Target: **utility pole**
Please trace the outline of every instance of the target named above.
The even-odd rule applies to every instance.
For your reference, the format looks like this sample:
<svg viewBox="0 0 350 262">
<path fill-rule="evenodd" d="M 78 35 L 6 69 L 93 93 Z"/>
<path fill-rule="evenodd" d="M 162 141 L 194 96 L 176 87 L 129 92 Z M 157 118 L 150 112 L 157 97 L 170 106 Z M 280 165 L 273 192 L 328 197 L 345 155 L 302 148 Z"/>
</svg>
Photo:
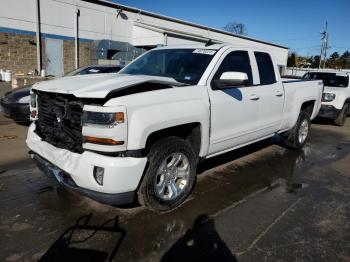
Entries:
<svg viewBox="0 0 350 262">
<path fill-rule="evenodd" d="M 322 36 L 321 38 L 322 42 L 320 55 L 319 64 L 319 69 L 321 68 L 322 64 L 322 56 L 324 60 L 323 67 L 324 69 L 326 61 L 327 49 L 329 49 L 328 44 L 328 23 L 326 20 L 325 29 L 324 31 L 320 33 Z"/>
<path fill-rule="evenodd" d="M 328 22 L 326 22 L 325 32 L 326 32 L 325 42 L 324 53 L 324 61 L 323 68 L 325 67 L 327 55 L 327 51 L 330 47 L 328 45 L 328 40 L 329 36 L 328 29 Z"/>
<path fill-rule="evenodd" d="M 37 59 L 37 67 L 38 75 L 42 74 L 41 73 L 42 66 L 41 47 L 41 28 L 40 23 L 41 19 L 40 12 L 40 0 L 35 0 L 35 8 L 36 26 L 36 43 L 37 53 L 36 51 Z"/>
<path fill-rule="evenodd" d="M 75 69 L 78 69 L 79 67 L 79 21 L 80 11 L 77 7 L 75 10 L 74 26 L 75 28 Z"/>
</svg>

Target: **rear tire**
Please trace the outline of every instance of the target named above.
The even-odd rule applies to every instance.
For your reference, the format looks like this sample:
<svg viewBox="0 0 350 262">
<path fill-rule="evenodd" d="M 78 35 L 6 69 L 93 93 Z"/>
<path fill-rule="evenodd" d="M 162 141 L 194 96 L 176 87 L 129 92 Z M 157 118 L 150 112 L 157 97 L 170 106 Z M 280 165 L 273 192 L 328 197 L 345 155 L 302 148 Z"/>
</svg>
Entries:
<svg viewBox="0 0 350 262">
<path fill-rule="evenodd" d="M 347 102 L 343 107 L 336 119 L 335 118 L 334 123 L 338 126 L 344 126 L 345 122 L 346 122 L 346 118 L 348 114 L 349 109 L 349 105 Z"/>
<path fill-rule="evenodd" d="M 190 193 L 194 185 L 196 178 L 197 158 L 190 144 L 185 140 L 175 136 L 171 136 L 160 140 L 153 144 L 148 155 L 148 167 L 145 174 L 138 192 L 138 199 L 141 204 L 152 210 L 159 211 L 169 211 L 179 206 L 187 197 Z"/>
<path fill-rule="evenodd" d="M 311 122 L 310 119 L 309 114 L 303 111 L 301 111 L 299 115 L 298 119 L 294 127 L 290 130 L 285 133 L 282 138 L 283 140 L 283 144 L 288 148 L 296 150 L 301 149 L 305 144 L 309 136 Z"/>
</svg>

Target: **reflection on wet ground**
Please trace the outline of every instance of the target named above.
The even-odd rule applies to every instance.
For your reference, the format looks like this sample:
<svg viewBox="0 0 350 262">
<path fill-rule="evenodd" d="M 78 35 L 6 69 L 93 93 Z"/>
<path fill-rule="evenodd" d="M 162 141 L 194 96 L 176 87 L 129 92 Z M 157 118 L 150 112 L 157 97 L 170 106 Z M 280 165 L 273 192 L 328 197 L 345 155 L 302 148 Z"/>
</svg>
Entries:
<svg viewBox="0 0 350 262">
<path fill-rule="evenodd" d="M 0 260 L 12 260 L 73 261 L 148 260 L 158 261 L 163 255 L 162 261 L 171 261 L 180 257 L 198 257 L 200 253 L 206 257 L 202 261 L 219 257 L 221 261 L 235 261 L 236 258 L 221 239 L 209 217 L 217 215 L 261 190 L 273 190 L 281 187 L 287 194 L 296 194 L 309 186 L 303 177 L 309 169 L 316 166 L 320 168 L 341 159 L 349 152 L 350 146 L 348 140 L 338 133 L 317 128 L 313 130 L 311 140 L 302 151 L 290 151 L 278 146 L 278 139 L 268 140 L 205 161 L 199 165 L 197 183 L 189 199 L 179 208 L 172 212 L 157 214 L 141 207 L 127 208 L 116 208 L 99 204 L 61 188 L 57 188 L 31 164 L 0 168 L 1 209 L 0 240 L 2 248 L 0 252 Z M 200 224 L 205 224 L 206 230 L 196 230 Z"/>
</svg>

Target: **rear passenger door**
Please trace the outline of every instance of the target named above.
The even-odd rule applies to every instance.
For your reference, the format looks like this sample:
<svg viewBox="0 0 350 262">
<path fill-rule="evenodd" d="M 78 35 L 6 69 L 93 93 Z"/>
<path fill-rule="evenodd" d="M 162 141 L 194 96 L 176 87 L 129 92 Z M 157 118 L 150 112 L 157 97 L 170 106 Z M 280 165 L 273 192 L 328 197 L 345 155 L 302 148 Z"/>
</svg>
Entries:
<svg viewBox="0 0 350 262">
<path fill-rule="evenodd" d="M 256 86 L 260 88 L 258 92 L 260 99 L 259 107 L 258 124 L 258 131 L 260 137 L 268 136 L 274 133 L 279 130 L 282 119 L 283 114 L 284 100 L 284 92 L 283 85 L 281 81 L 277 81 L 278 77 L 276 73 L 274 64 L 269 54 L 264 52 L 253 52 L 256 62 L 255 66 L 256 66 L 258 72 L 259 82 Z"/>
</svg>

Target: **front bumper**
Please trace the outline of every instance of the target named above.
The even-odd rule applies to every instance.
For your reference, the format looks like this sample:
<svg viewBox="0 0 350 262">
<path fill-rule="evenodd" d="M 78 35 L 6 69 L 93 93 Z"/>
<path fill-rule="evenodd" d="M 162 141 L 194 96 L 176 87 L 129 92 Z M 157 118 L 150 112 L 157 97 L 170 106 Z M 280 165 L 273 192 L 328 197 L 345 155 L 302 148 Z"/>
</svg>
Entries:
<svg viewBox="0 0 350 262">
<path fill-rule="evenodd" d="M 76 185 L 74 181 L 70 176 L 70 175 L 66 173 L 62 170 L 55 166 L 45 159 L 33 152 L 29 152 L 30 156 L 35 162 L 41 171 L 43 172 L 51 178 L 53 178 L 62 185 L 67 188 L 80 194 L 88 197 L 102 203 L 112 205 L 122 205 L 132 203 L 135 201 L 135 192 L 127 192 L 114 194 L 110 194 L 98 192 L 82 188 Z"/>
<path fill-rule="evenodd" d="M 27 143 L 28 147 L 37 155 L 44 159 L 44 162 L 48 162 L 58 173 L 68 175 L 74 184 L 67 185 L 64 180 L 56 178 L 59 182 L 68 187 L 74 185 L 74 188 L 70 187 L 72 189 L 99 201 L 106 203 L 102 198 L 109 198 L 105 195 L 109 194 L 113 195 L 136 191 L 141 179 L 147 162 L 147 158 L 128 157 L 112 157 L 103 155 L 88 151 L 85 151 L 81 154 L 71 152 L 65 149 L 58 148 L 44 141 L 34 132 L 36 123 L 32 123 L 28 130 Z M 96 166 L 104 168 L 104 172 L 103 185 L 99 185 L 96 181 L 93 175 L 93 171 Z M 116 204 L 121 204 L 119 199 Z M 110 204 L 110 200 L 106 202 Z M 98 195 L 101 197 L 94 197 Z"/>
<path fill-rule="evenodd" d="M 29 104 L 16 103 L 16 102 L 9 101 L 3 98 L 1 98 L 0 103 L 0 105 L 5 116 L 9 118 L 11 118 L 15 121 L 19 123 L 25 124 L 29 124 L 30 122 L 30 111 Z"/>
<path fill-rule="evenodd" d="M 327 118 L 332 119 L 336 119 L 339 114 L 341 110 L 338 109 L 331 105 L 322 105 L 318 114 L 319 117 Z"/>
</svg>

